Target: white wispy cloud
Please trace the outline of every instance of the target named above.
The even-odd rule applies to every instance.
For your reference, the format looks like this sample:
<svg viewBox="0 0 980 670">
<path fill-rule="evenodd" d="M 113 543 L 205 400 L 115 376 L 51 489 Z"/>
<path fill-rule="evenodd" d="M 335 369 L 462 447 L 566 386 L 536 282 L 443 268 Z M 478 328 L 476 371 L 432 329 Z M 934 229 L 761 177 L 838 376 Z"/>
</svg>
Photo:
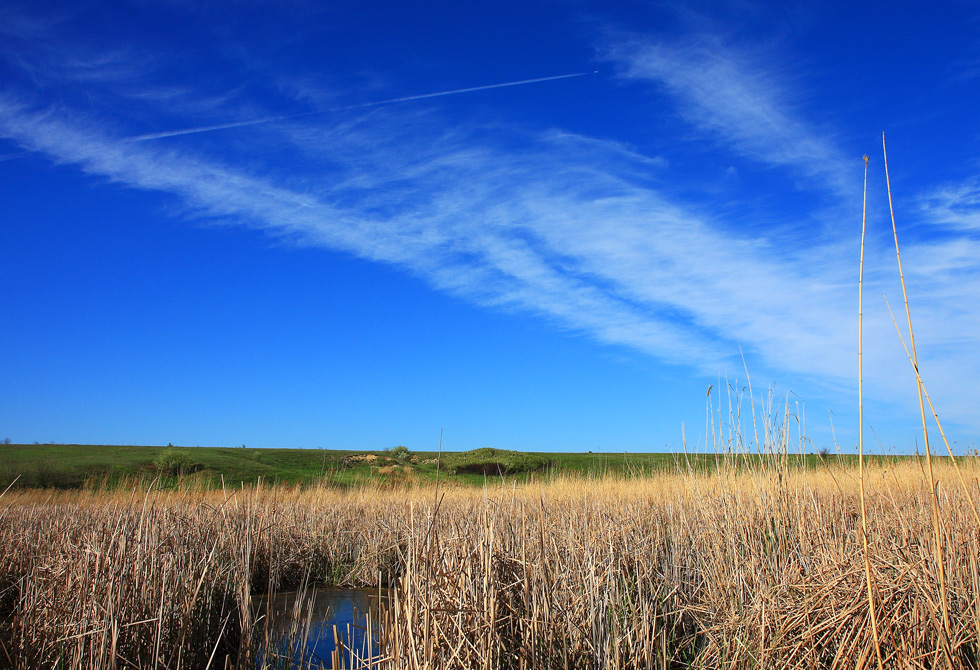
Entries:
<svg viewBox="0 0 980 670">
<path fill-rule="evenodd" d="M 968 179 L 959 183 L 941 185 L 930 190 L 921 195 L 918 200 L 922 215 L 931 223 L 940 227 L 953 228 L 963 231 L 980 232 L 980 177 Z"/>
<path fill-rule="evenodd" d="M 774 166 L 791 168 L 796 174 L 815 179 L 842 196 L 852 194 L 855 189 L 848 176 L 847 161 L 830 136 L 816 127 L 794 108 L 790 92 L 773 70 L 771 63 L 767 67 L 745 52 L 726 47 L 719 38 L 701 35 L 675 45 L 644 39 L 622 41 L 606 50 L 605 57 L 618 65 L 624 78 L 655 83 L 664 88 L 678 103 L 678 112 L 693 125 L 714 135 L 743 155 Z"/>
<path fill-rule="evenodd" d="M 303 118 L 239 129 L 248 140 L 228 144 L 220 155 L 211 146 L 183 141 L 134 143 L 94 114 L 40 106 L 0 90 L 0 134 L 23 148 L 130 187 L 168 193 L 195 213 L 254 227 L 276 236 L 398 266 L 425 279 L 435 288 L 489 307 L 528 312 L 606 343 L 628 347 L 710 375 L 740 368 L 739 347 L 766 370 L 835 387 L 851 384 L 855 373 L 856 243 L 818 243 L 802 249 L 758 233 L 751 237 L 736 233 L 737 222 L 675 198 L 650 183 L 668 169 L 666 161 L 613 141 L 559 131 L 527 133 L 510 129 L 442 125 L 430 110 L 377 111 L 350 116 Z M 677 49 L 634 43 L 615 52 L 631 78 L 666 86 L 685 115 L 746 156 L 811 179 L 820 188 L 851 196 L 854 171 L 845 167 L 833 142 L 787 103 L 770 75 L 711 43 Z M 925 296 L 923 339 L 935 348 L 921 358 L 940 388 L 952 388 L 980 372 L 977 361 L 964 353 L 963 333 L 980 324 L 962 305 L 980 299 L 976 288 L 961 281 L 978 273 L 976 241 L 953 237 L 942 244 L 911 244 L 907 250 L 918 296 Z M 867 362 L 879 394 L 893 398 L 899 379 L 907 379 L 884 309 L 869 309 Z M 976 189 L 965 184 L 930 196 L 950 229 L 975 230 Z M 883 272 L 868 270 L 868 296 L 894 287 Z M 958 419 L 975 422 L 964 400 L 950 400 Z M 887 248 L 871 249 L 873 268 L 887 265 Z M 291 151 L 288 163 L 277 159 L 286 146 Z"/>
<path fill-rule="evenodd" d="M 1 100 L 3 133 L 27 148 L 133 187 L 169 192 L 206 215 L 232 219 L 282 235 L 352 253 L 368 259 L 401 265 L 427 278 L 434 286 L 485 304 L 538 313 L 607 342 L 629 346 L 674 362 L 695 362 L 700 369 L 713 372 L 735 360 L 739 340 L 792 368 L 799 348 L 809 350 L 806 340 L 820 340 L 830 354 L 826 368 L 831 375 L 835 338 L 834 287 L 822 288 L 781 260 L 768 242 L 740 240 L 715 228 L 657 192 L 635 183 L 631 176 L 649 161 L 618 145 L 559 132 L 527 139 L 529 149 L 510 152 L 475 142 L 458 133 L 442 137 L 405 137 L 390 123 L 323 133 L 330 139 L 322 151 L 333 158 L 318 187 L 303 190 L 283 185 L 267 174 L 245 172 L 184 150 L 127 142 Z M 814 307 L 810 315 L 800 319 L 794 306 L 803 298 Z M 375 137 L 387 137 L 392 144 L 365 151 Z M 296 127 L 296 133 L 306 138 L 311 128 Z"/>
<path fill-rule="evenodd" d="M 742 157 L 798 175 L 808 188 L 823 188 L 838 196 L 832 219 L 859 203 L 857 174 L 830 132 L 812 123 L 787 77 L 770 61 L 729 45 L 718 36 L 700 35 L 671 43 L 645 38 L 631 38 L 606 49 L 604 57 L 616 63 L 626 80 L 653 83 L 693 129 L 710 137 Z M 824 375 L 825 380 L 850 381 L 855 376 L 853 311 L 856 298 L 856 247 L 815 235 L 817 241 L 788 263 L 772 262 L 761 239 L 746 253 L 737 245 L 729 245 L 713 264 L 723 268 L 730 261 L 728 276 L 750 276 L 750 286 L 783 288 L 763 292 L 726 292 L 724 274 L 691 278 L 685 288 L 704 319 L 730 323 L 732 333 L 768 353 L 763 357 L 778 370 Z M 935 188 L 909 200 L 920 203 L 918 212 L 899 212 L 904 224 L 928 221 L 941 239 L 904 236 L 903 250 L 922 369 L 948 413 L 976 429 L 973 411 L 977 394 L 963 391 L 980 372 L 979 342 L 980 318 L 975 307 L 980 301 L 980 254 L 974 234 L 980 229 L 980 179 Z M 877 396 L 908 408 L 909 369 L 881 295 L 888 292 L 895 308 L 903 309 L 890 234 L 871 234 L 866 268 L 865 376 Z M 792 254 L 794 245 L 773 244 L 769 253 Z M 810 211 L 802 214 L 796 228 L 803 230 Z M 872 221 L 885 220 L 872 212 Z M 853 230 L 859 221 L 855 208 Z M 711 259 L 710 245 L 702 247 Z"/>
<path fill-rule="evenodd" d="M 65 39 L 71 33 L 70 16 L 66 13 L 52 13 L 44 18 L 30 17 L 15 10 L 0 13 L 0 57 L 16 65 L 19 71 L 39 85 L 121 83 L 144 77 L 152 60 L 146 52 L 130 47 L 119 47 L 111 49 L 71 42 Z"/>
</svg>

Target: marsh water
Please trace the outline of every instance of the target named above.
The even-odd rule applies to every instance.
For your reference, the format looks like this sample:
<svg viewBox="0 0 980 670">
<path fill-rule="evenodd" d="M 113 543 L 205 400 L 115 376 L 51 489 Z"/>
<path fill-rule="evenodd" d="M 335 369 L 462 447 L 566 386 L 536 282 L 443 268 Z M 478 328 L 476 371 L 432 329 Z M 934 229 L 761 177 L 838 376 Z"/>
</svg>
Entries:
<svg viewBox="0 0 980 670">
<path fill-rule="evenodd" d="M 311 589 L 304 592 L 284 592 L 257 600 L 255 612 L 256 630 L 262 641 L 267 640 L 268 652 L 288 662 L 292 668 L 334 668 L 338 657 L 341 661 L 338 667 L 350 667 L 350 659 L 360 659 L 364 662 L 379 655 L 378 640 L 382 615 L 390 596 L 387 589 Z"/>
</svg>

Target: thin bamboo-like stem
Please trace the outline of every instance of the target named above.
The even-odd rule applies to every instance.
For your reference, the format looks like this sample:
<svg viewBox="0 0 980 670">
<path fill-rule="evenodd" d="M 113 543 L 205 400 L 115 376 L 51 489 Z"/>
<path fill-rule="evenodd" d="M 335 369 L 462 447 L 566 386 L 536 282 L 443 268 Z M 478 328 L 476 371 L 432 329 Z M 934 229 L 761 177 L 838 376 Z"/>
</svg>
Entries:
<svg viewBox="0 0 980 670">
<path fill-rule="evenodd" d="M 432 663 L 432 646 L 433 642 L 432 623 L 432 609 L 430 588 L 432 583 L 433 559 L 437 518 L 442 499 L 439 495 L 439 471 L 441 463 L 441 455 L 443 435 L 443 429 L 440 429 L 440 434 L 437 461 L 437 467 L 432 516 L 426 537 L 425 586 L 425 626 L 423 639 L 426 662 Z"/>
<path fill-rule="evenodd" d="M 946 447 L 952 464 L 959 480 L 965 496 L 969 504 L 978 527 L 980 527 L 980 514 L 973 500 L 972 495 L 946 437 L 937 413 L 918 370 L 914 363 L 911 352 L 906 344 L 888 301 L 885 298 L 885 303 L 904 349 L 917 377 L 922 392 L 929 406 L 941 436 Z"/>
<path fill-rule="evenodd" d="M 930 489 L 930 494 L 935 540 L 935 548 L 934 553 L 940 585 L 940 595 L 945 637 L 944 651 L 951 668 L 953 664 L 948 646 L 951 633 L 948 606 L 948 600 L 942 542 L 941 522 L 939 513 L 937 489 L 932 464 L 930 447 L 923 395 L 923 388 L 919 370 L 908 298 L 901 261 L 891 190 L 884 133 L 882 133 L 882 143 L 889 207 L 896 253 L 908 325 L 912 362 L 916 375 L 916 381 Z"/>
<path fill-rule="evenodd" d="M 761 460 L 762 453 L 755 413 L 754 404 L 754 394 L 751 383 L 751 379 L 749 374 L 747 365 L 740 345 L 740 353 L 745 371 L 750 400 L 750 411 L 752 415 L 754 440 L 755 440 L 756 448 Z"/>
<path fill-rule="evenodd" d="M 859 268 L 858 363 L 859 442 L 859 474 L 862 532 L 868 604 L 877 661 L 879 670 L 883 670 L 883 663 L 881 654 L 874 597 L 873 581 L 870 564 L 866 504 L 863 441 L 863 360 L 862 356 L 863 334 L 863 279 L 866 221 L 867 187 L 867 175 L 869 158 L 866 154 L 863 158 L 865 164 L 860 263 Z"/>
</svg>

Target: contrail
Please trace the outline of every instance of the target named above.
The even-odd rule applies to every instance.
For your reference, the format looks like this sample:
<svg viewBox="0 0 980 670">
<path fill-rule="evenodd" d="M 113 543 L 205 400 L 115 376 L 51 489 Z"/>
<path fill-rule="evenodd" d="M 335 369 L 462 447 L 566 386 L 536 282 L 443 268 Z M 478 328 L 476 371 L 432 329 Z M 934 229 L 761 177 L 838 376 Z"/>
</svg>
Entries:
<svg viewBox="0 0 980 670">
<path fill-rule="evenodd" d="M 126 140 L 132 142 L 145 141 L 165 138 L 261 124 L 299 118 L 312 115 L 366 108 L 390 104 L 507 87 L 585 76 L 598 73 L 598 71 L 567 74 L 465 88 L 408 96 L 297 114 L 269 117 L 229 123 L 195 127 L 140 135 L 131 137 Z"/>
</svg>

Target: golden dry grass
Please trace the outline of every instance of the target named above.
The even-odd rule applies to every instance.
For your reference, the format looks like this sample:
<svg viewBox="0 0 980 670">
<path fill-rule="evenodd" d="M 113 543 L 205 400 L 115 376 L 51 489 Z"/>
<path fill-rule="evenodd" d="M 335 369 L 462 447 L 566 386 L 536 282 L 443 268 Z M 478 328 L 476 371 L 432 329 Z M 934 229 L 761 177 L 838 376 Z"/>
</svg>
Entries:
<svg viewBox="0 0 980 670">
<path fill-rule="evenodd" d="M 256 593 L 296 587 L 306 578 L 338 584 L 394 584 L 395 602 L 383 623 L 384 668 L 656 668 L 865 667 L 876 664 L 866 587 L 857 469 L 830 464 L 817 470 L 786 469 L 774 460 L 746 469 L 629 479 L 568 479 L 532 485 L 467 488 L 361 489 L 345 492 L 280 487 L 216 491 L 86 493 L 10 492 L 3 499 L 0 544 L 3 616 L 1 664 L 19 668 L 244 667 L 259 666 L 264 622 L 253 620 L 251 599 Z M 870 567 L 883 661 L 887 668 L 978 667 L 980 533 L 965 493 L 945 459 L 935 459 L 943 551 L 936 551 L 927 480 L 915 458 L 865 468 Z M 938 556 L 943 559 L 950 632 L 944 627 Z M 976 502 L 978 466 L 969 460 L 961 465 Z"/>
</svg>

